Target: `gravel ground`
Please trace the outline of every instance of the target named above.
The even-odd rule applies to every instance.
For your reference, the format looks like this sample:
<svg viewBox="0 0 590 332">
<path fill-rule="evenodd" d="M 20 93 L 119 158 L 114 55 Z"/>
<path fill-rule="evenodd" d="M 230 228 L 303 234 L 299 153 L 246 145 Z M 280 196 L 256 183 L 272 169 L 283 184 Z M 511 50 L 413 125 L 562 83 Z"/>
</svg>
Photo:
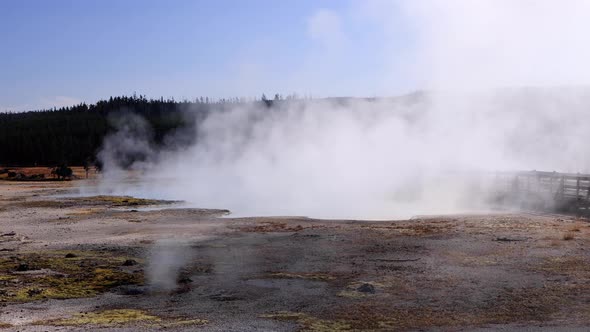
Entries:
<svg viewBox="0 0 590 332">
<path fill-rule="evenodd" d="M 159 330 L 174 331 L 393 331 L 397 330 L 464 331 L 581 331 L 590 328 L 590 287 L 589 222 L 568 216 L 519 214 L 436 216 L 396 221 L 322 220 L 297 217 L 231 218 L 223 210 L 187 209 L 165 204 L 160 210 L 139 208 L 129 201 L 80 199 L 54 195 L 67 193 L 71 182 L 32 183 L 0 182 L 0 258 L 8 262 L 26 260 L 33 253 L 43 258 L 56 252 L 107 253 L 109 258 L 135 257 L 134 266 L 117 268 L 115 272 L 141 277 L 137 283 L 109 285 L 89 297 L 54 298 L 42 282 L 38 288 L 47 298 L 2 296 L 2 287 L 14 290 L 43 281 L 49 272 L 61 274 L 59 262 L 26 275 L 10 269 L 0 274 L 0 326 L 7 330 L 30 331 L 94 330 L 123 331 Z M 92 322 L 87 317 L 102 317 L 117 310 L 128 314 L 121 320 L 110 318 Z M 88 264 L 89 271 L 97 267 Z"/>
</svg>

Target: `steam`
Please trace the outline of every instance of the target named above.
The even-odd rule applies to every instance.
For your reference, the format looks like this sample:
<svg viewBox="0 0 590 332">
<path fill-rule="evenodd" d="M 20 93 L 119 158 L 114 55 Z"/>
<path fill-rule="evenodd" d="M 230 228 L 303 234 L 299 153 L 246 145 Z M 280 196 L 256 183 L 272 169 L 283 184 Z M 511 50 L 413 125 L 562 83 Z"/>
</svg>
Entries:
<svg viewBox="0 0 590 332">
<path fill-rule="evenodd" d="M 192 259 L 190 251 L 186 249 L 187 243 L 172 239 L 158 240 L 151 249 L 148 260 L 149 264 L 146 269 L 146 276 L 149 284 L 152 290 L 157 291 L 170 292 L 174 290 L 178 287 L 177 280 L 183 267 Z"/>
<path fill-rule="evenodd" d="M 361 7 L 364 19 L 380 26 L 386 36 L 400 25 L 414 38 L 403 54 L 391 54 L 392 65 L 384 69 L 384 77 L 399 81 L 415 82 L 426 91 L 396 98 L 366 99 L 332 99 L 284 102 L 269 109 L 262 103 L 241 104 L 229 109 L 214 111 L 200 124 L 195 144 L 187 148 L 156 152 L 150 150 L 139 132 L 120 130 L 114 142 L 128 141 L 134 144 L 105 144 L 101 157 L 110 160 L 106 172 L 119 166 L 117 149 L 133 146 L 149 152 L 150 158 L 135 167 L 143 171 L 137 186 L 116 189 L 126 194 L 183 200 L 200 207 L 227 208 L 240 215 L 300 215 L 335 218 L 403 218 L 418 214 L 452 213 L 486 209 L 485 196 L 491 190 L 484 174 L 507 170 L 537 170 L 583 172 L 590 171 L 590 156 L 586 151 L 590 136 L 587 125 L 590 121 L 590 89 L 585 86 L 590 70 L 586 62 L 590 55 L 585 19 L 581 17 L 590 7 L 587 1 L 483 1 L 369 1 L 353 4 Z M 347 19 L 332 13 L 314 16 L 314 34 L 324 39 L 332 35 L 345 40 Z M 321 32 L 323 17 L 329 17 L 331 33 Z M 392 26 L 390 15 L 402 19 Z"/>
</svg>

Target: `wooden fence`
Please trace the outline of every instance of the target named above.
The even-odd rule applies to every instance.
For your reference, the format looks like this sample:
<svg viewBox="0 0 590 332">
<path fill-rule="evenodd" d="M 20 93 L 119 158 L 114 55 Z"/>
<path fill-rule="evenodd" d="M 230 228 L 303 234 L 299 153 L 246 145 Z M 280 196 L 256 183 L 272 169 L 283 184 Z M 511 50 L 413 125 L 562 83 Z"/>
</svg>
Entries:
<svg viewBox="0 0 590 332">
<path fill-rule="evenodd" d="M 522 208 L 537 210 L 560 212 L 568 212 L 582 215 L 586 215 L 590 214 L 590 174 L 581 174 L 534 171 L 527 172 L 514 172 L 496 173 L 496 179 L 495 183 L 497 192 L 496 199 L 518 205 Z"/>
</svg>

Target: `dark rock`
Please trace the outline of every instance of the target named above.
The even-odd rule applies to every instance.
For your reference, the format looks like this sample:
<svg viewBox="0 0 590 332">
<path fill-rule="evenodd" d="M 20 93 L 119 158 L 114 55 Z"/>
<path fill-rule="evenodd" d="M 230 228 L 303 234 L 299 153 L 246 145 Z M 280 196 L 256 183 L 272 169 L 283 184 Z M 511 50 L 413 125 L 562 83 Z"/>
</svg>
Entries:
<svg viewBox="0 0 590 332">
<path fill-rule="evenodd" d="M 142 295 L 146 293 L 145 289 L 139 287 L 133 286 L 124 286 L 126 287 L 121 287 L 119 290 L 122 295 L 129 295 L 131 296 Z"/>
<path fill-rule="evenodd" d="M 65 256 L 65 258 L 74 258 L 78 256 L 72 253 L 67 253 Z"/>
<path fill-rule="evenodd" d="M 373 294 L 376 292 L 375 287 L 372 285 L 367 283 L 363 283 L 362 285 L 357 288 L 357 291 L 364 293 L 368 293 Z"/>
<path fill-rule="evenodd" d="M 238 297 L 233 295 L 225 294 L 215 294 L 210 296 L 209 295 L 209 299 L 216 301 L 226 302 L 231 301 L 241 300 L 242 299 Z"/>
<path fill-rule="evenodd" d="M 137 261 L 136 261 L 132 259 L 128 259 L 124 261 L 122 265 L 125 266 L 133 266 L 138 264 Z"/>
<path fill-rule="evenodd" d="M 188 277 L 183 277 L 178 280 L 179 285 L 180 284 L 187 284 L 192 283 L 193 280 Z"/>
<path fill-rule="evenodd" d="M 525 239 L 513 238 L 502 237 L 498 237 L 493 241 L 504 242 L 512 242 L 521 241 L 525 241 Z"/>
<path fill-rule="evenodd" d="M 24 263 L 19 263 L 19 264 L 16 269 L 16 271 L 27 271 L 29 270 L 29 266 L 28 264 L 23 262 Z"/>
</svg>

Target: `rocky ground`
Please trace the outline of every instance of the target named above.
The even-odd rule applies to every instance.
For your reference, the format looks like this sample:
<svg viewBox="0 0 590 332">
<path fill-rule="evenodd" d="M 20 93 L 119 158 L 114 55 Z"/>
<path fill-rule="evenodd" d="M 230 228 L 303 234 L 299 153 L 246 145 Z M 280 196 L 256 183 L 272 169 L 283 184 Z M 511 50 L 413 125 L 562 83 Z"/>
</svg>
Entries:
<svg viewBox="0 0 590 332">
<path fill-rule="evenodd" d="M 103 330 L 127 331 L 148 330 L 187 331 L 309 331 L 482 330 L 586 330 L 590 324 L 590 223 L 570 216 L 518 214 L 427 217 L 396 221 L 320 220 L 297 217 L 232 218 L 223 210 L 191 209 L 169 202 L 107 196 L 75 198 L 65 196 L 76 182 L 4 182 L 0 183 L 0 329 L 24 331 Z"/>
</svg>

